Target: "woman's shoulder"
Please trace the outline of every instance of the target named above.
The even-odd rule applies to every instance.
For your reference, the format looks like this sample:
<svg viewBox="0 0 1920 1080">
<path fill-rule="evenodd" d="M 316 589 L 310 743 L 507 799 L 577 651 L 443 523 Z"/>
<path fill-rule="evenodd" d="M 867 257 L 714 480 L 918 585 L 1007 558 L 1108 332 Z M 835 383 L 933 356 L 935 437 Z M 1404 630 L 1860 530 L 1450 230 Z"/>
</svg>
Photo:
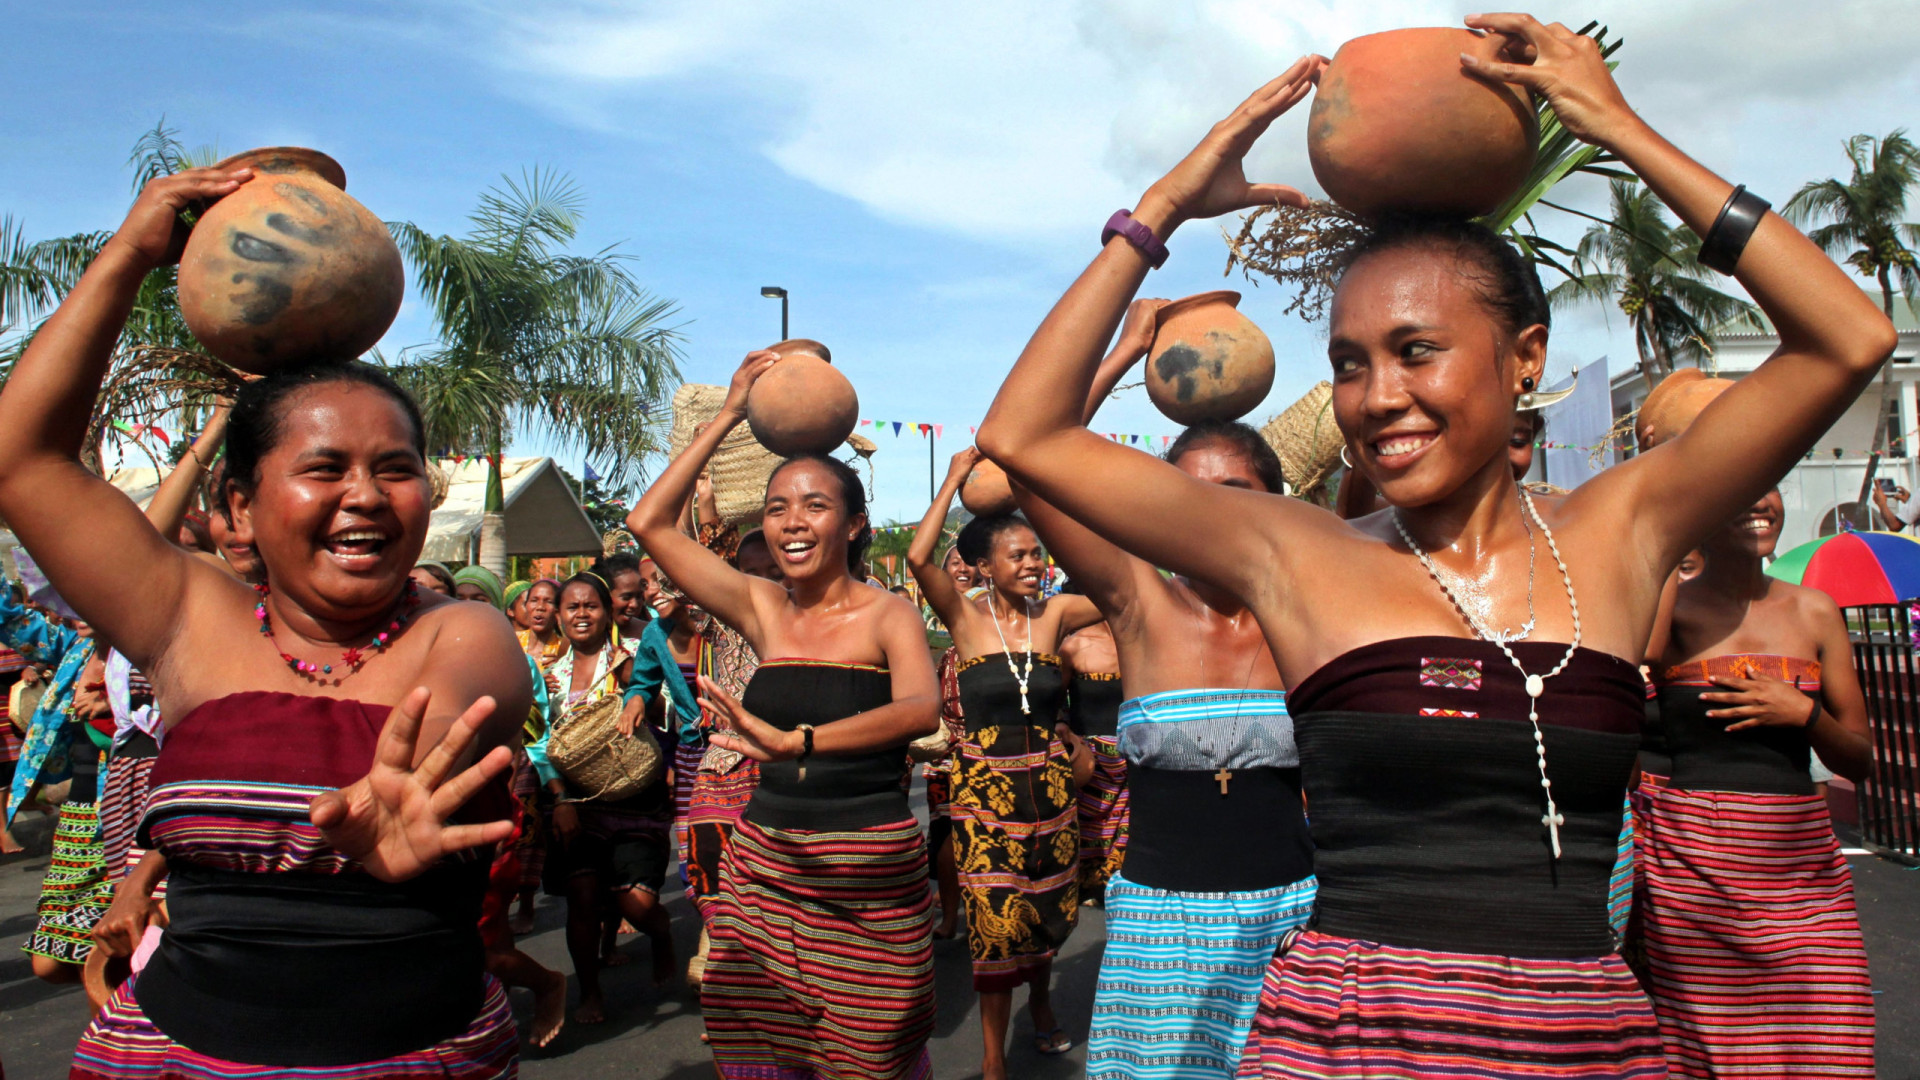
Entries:
<svg viewBox="0 0 1920 1080">
<path fill-rule="evenodd" d="M 525 655 L 520 635 L 503 613 L 487 604 L 443 598 L 437 594 L 423 599 L 413 619 L 420 629 L 430 631 L 434 649 L 449 647 L 508 651 Z"/>
</svg>

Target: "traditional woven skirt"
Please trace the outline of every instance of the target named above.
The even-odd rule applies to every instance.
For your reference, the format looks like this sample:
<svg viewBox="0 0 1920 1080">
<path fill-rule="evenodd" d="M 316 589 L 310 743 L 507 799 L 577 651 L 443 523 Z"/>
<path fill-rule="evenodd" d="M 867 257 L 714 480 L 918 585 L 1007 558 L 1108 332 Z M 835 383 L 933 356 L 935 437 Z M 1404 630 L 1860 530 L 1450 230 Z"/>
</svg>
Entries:
<svg viewBox="0 0 1920 1080">
<path fill-rule="evenodd" d="M 688 845 L 689 839 L 689 814 L 692 794 L 700 769 L 700 764 L 705 752 L 704 745 L 682 743 L 675 746 L 672 763 L 674 771 L 673 812 L 673 834 L 676 854 L 683 871 L 683 878 L 687 877 L 690 862 Z"/>
<path fill-rule="evenodd" d="M 108 906 L 100 902 L 100 886 L 104 878 L 99 816 L 96 804 L 69 802 L 61 805 L 53 840 L 51 858 L 39 896 L 36 927 L 23 948 L 25 952 L 76 965 L 84 963 L 92 949 L 91 933 Z"/>
<path fill-rule="evenodd" d="M 1311 913 L 1316 884 L 1312 878 L 1275 888 L 1240 892 L 1182 893 L 1142 886 L 1116 874 L 1106 887 L 1107 943 L 1098 978 L 1087 1061 L 1088 1080 L 1217 1080 L 1235 1075 L 1259 1001 L 1263 978 L 1282 935 L 1303 925 Z"/>
<path fill-rule="evenodd" d="M 927 885 L 927 860 L 916 820 L 893 825 L 846 831 L 780 830 L 741 820 L 721 861 L 721 889 L 709 904 L 711 945 L 701 989 L 701 1001 L 716 1066 L 724 1080 L 920 1080 L 932 1074 L 925 1045 L 934 1024 L 931 897 Z"/>
<path fill-rule="evenodd" d="M 424 1049 L 378 1061 L 328 1067 L 279 1068 L 230 1062 L 193 1051 L 169 1038 L 148 1019 L 133 996 L 136 975 L 115 992 L 82 1035 L 68 1080 L 294 1080 L 492 1080 L 517 1077 L 518 1034 L 504 988 L 490 976 L 483 1006 L 468 1029 L 454 1037 Z"/>
<path fill-rule="evenodd" d="M 1284 941 L 1266 975 L 1258 1010 L 1238 1075 L 1244 1078 L 1367 1078 L 1371 1080 L 1506 1080 L 1533 1077 L 1561 1080 L 1660 1080 L 1668 1075 L 1657 1024 L 1640 986 L 1618 955 L 1589 959 L 1532 959 L 1405 949 L 1302 931 Z"/>
<path fill-rule="evenodd" d="M 1041 977 L 1078 922 L 1079 817 L 1069 758 L 1052 730 L 1003 724 L 970 731 L 954 757 L 952 804 L 956 862 L 966 908 L 975 990 L 1003 993 Z"/>
<path fill-rule="evenodd" d="M 691 793 L 687 818 L 689 858 L 687 864 L 689 894 L 704 919 L 710 918 L 709 902 L 718 889 L 722 855 L 740 818 L 758 785 L 759 773 L 757 764 L 750 759 L 744 759 L 725 773 L 702 770 L 697 776 Z"/>
<path fill-rule="evenodd" d="M 519 889 L 526 894 L 542 885 L 547 845 L 547 820 L 541 805 L 542 786 L 537 772 L 524 750 L 518 750 L 515 757 L 510 787 L 522 815 L 521 827 L 514 841 L 514 849 L 520 872 Z"/>
<path fill-rule="evenodd" d="M 1094 770 L 1087 784 L 1080 789 L 1077 800 L 1079 839 L 1079 889 L 1083 897 L 1097 895 L 1120 870 L 1124 859 L 1128 825 L 1127 760 L 1120 754 L 1115 737 L 1093 736 L 1087 739 L 1094 758 Z"/>
<path fill-rule="evenodd" d="M 1639 852 L 1645 892 L 1642 923 L 1648 983 L 1674 1077 L 1854 1077 L 1874 1075 L 1874 1008 L 1849 869 L 1839 850 L 1825 802 L 1817 795 L 1746 794 L 1643 787 Z"/>
</svg>

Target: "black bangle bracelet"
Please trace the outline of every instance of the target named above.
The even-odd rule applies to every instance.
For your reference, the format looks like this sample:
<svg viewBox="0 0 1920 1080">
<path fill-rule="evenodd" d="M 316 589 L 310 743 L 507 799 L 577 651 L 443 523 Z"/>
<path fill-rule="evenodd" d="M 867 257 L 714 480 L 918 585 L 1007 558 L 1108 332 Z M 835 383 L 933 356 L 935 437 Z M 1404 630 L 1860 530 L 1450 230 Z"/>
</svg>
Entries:
<svg viewBox="0 0 1920 1080">
<path fill-rule="evenodd" d="M 1816 698 L 1813 703 L 1812 711 L 1808 720 L 1803 726 L 1803 730 L 1809 730 L 1818 722 L 1823 710 L 1822 702 Z"/>
<path fill-rule="evenodd" d="M 1699 263 L 1721 274 L 1732 274 L 1749 240 L 1771 205 L 1768 201 L 1748 191 L 1743 184 L 1734 188 L 1701 245 Z"/>
</svg>

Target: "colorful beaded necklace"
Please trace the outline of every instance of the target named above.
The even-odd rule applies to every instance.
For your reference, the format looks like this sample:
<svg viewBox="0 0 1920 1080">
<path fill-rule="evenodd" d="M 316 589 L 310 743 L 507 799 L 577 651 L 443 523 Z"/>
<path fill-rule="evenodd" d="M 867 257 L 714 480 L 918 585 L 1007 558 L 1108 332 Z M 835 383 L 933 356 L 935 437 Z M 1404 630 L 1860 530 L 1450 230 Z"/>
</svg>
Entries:
<svg viewBox="0 0 1920 1080">
<path fill-rule="evenodd" d="M 357 672 L 368 659 L 387 648 L 420 603 L 417 587 L 410 579 L 399 603 L 399 610 L 389 625 L 363 647 L 349 647 L 343 651 L 338 664 L 347 669 L 342 674 L 343 679 Z M 334 665 L 301 660 L 280 649 L 267 610 L 266 600 L 270 592 L 268 585 L 263 582 L 254 586 L 260 598 L 255 610 L 260 632 L 276 650 L 281 658 L 295 673 L 313 678 L 334 673 Z"/>
</svg>

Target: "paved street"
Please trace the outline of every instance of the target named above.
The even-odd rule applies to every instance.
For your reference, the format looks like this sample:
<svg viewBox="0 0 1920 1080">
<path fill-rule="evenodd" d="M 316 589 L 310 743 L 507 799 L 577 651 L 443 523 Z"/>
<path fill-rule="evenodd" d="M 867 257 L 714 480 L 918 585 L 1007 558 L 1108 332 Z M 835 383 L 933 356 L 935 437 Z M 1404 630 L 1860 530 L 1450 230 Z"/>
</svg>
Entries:
<svg viewBox="0 0 1920 1080">
<path fill-rule="evenodd" d="M 607 972 L 604 979 L 613 1014 L 607 1023 L 591 1028 L 569 1028 L 553 1048 L 523 1056 L 522 1075 L 532 1080 L 616 1077 L 626 1080 L 712 1080 L 694 997 L 678 984 L 659 991 L 649 986 L 644 939 L 626 938 L 621 946 L 636 962 Z M 25 829 L 37 853 L 0 860 L 0 1059 L 10 1080 L 60 1080 L 85 1019 L 85 995 L 76 987 L 51 987 L 33 979 L 20 946 L 32 928 L 33 906 L 46 864 L 45 825 L 27 817 Z M 1851 857 L 1877 994 L 1880 1080 L 1920 1080 L 1920 883 L 1920 872 L 1870 856 Z M 1082 1075 L 1088 1013 L 1101 952 L 1103 921 L 1097 909 L 1088 908 L 1056 971 L 1056 1004 L 1077 1046 L 1062 1058 L 1041 1058 L 1031 1050 L 1031 1025 L 1017 1013 L 1016 1038 L 1009 1058 L 1014 1075 L 1025 1080 L 1052 1080 Z M 964 940 L 936 943 L 938 1015 L 932 1049 L 936 1077 L 954 1080 L 976 1077 L 980 1038 Z M 536 931 L 520 945 L 543 963 L 569 970 L 562 937 L 563 909 L 559 901 L 543 898 Z M 697 937 L 690 906 L 674 884 L 669 891 L 678 947 L 690 956 Z M 529 1014 L 531 998 L 516 991 L 515 1004 L 523 1023 Z"/>
</svg>

